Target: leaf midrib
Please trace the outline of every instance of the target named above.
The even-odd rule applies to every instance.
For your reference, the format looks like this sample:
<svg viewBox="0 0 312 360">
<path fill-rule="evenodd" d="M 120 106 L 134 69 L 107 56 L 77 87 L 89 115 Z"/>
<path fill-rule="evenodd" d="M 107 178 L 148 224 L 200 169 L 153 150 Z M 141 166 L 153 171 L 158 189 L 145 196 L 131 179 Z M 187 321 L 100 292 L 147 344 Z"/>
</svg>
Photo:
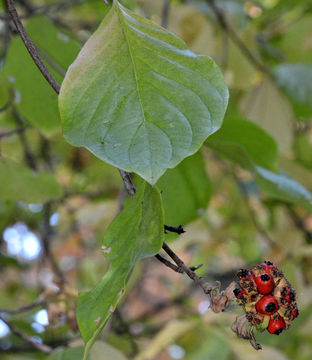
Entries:
<svg viewBox="0 0 312 360">
<path fill-rule="evenodd" d="M 143 107 L 142 100 L 139 87 L 139 81 L 133 54 L 132 53 L 131 47 L 128 34 L 127 33 L 127 25 L 123 18 L 123 13 L 122 15 L 120 5 L 118 1 L 116 1 L 117 5 L 117 12 L 119 21 L 121 25 L 121 29 L 126 41 L 133 68 L 133 71 L 136 85 L 136 89 L 138 96 L 141 111 L 142 115 L 142 121 L 138 126 L 135 133 L 136 135 L 143 124 L 145 125 L 146 121 L 145 115 Z M 151 178 L 153 178 L 153 174 L 151 153 L 150 149 L 151 145 L 149 140 L 149 136 L 147 136 L 147 140 L 149 144 L 148 153 L 149 151 L 149 161 L 151 173 Z M 132 145 L 132 140 L 131 143 Z"/>
</svg>

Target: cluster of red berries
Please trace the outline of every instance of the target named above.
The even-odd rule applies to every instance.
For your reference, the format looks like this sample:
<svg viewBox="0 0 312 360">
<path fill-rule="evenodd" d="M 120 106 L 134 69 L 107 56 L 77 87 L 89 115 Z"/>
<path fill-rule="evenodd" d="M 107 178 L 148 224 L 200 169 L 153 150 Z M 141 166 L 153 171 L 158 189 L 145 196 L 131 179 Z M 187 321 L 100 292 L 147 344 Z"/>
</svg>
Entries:
<svg viewBox="0 0 312 360">
<path fill-rule="evenodd" d="M 267 329 L 269 333 L 279 335 L 284 329 L 288 329 L 291 323 L 299 314 L 296 302 L 296 297 L 295 292 L 283 274 L 273 263 L 267 261 L 262 264 L 257 266 L 250 270 L 241 269 L 237 274 L 239 281 L 239 286 L 234 290 L 234 294 L 239 304 L 244 307 L 248 321 L 260 331 Z"/>
</svg>

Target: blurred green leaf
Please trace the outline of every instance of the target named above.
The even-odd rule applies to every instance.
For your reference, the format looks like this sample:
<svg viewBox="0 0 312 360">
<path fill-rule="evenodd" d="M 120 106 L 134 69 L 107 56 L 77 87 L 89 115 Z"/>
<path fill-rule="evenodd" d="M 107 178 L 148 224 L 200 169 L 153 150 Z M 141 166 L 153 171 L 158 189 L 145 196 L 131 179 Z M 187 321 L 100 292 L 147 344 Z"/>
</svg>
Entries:
<svg viewBox="0 0 312 360">
<path fill-rule="evenodd" d="M 200 347 L 195 351 L 190 354 L 188 358 L 190 360 L 216 360 L 214 359 L 222 360 L 226 360 L 228 357 L 230 352 L 229 349 L 229 345 L 226 337 L 217 331 L 211 329 L 205 332 L 205 337 L 202 342 Z"/>
<path fill-rule="evenodd" d="M 277 159 L 278 153 L 276 144 L 272 137 L 269 135 L 257 125 L 243 119 L 226 116 L 222 128 L 216 133 L 209 137 L 207 143 L 209 144 L 215 141 L 219 141 L 236 144 L 237 143 L 244 147 L 246 151 L 247 151 L 251 161 L 260 166 L 264 167 L 273 171 L 277 169 Z"/>
<path fill-rule="evenodd" d="M 262 128 L 273 137 L 276 142 L 281 153 L 287 153 L 291 148 L 293 140 L 293 124 L 294 116 L 292 108 L 287 99 L 279 90 L 276 85 L 269 80 L 267 78 L 257 86 L 245 93 L 241 101 L 240 106 L 245 118 L 253 122 Z"/>
<path fill-rule="evenodd" d="M 294 104 L 294 108 L 297 113 L 306 115 L 307 116 L 311 114 L 312 110 L 312 64 L 307 64 L 299 63 L 297 64 L 283 64 L 276 66 L 273 70 L 273 74 L 276 80 L 281 87 L 286 93 Z"/>
<path fill-rule="evenodd" d="M 82 347 L 73 347 L 75 348 L 70 348 L 57 350 L 47 357 L 47 360 L 81 360 L 83 356 L 84 352 L 84 348 Z M 87 360 L 91 360 L 92 359 L 88 356 Z"/>
<path fill-rule="evenodd" d="M 220 70 L 210 57 L 195 55 L 186 47 L 185 43 L 166 30 L 146 19 L 133 13 L 114 1 L 113 7 L 103 21 L 98 29 L 88 41 L 67 74 L 63 83 L 60 96 L 60 110 L 65 138 L 73 145 L 86 147 L 103 160 L 128 171 L 134 171 L 153 185 L 167 168 L 173 168 L 186 157 L 195 153 L 206 138 L 220 127 L 227 104 L 228 92 Z"/>
<path fill-rule="evenodd" d="M 37 172 L 33 171 L 28 168 L 10 160 L 6 159 L 0 162 L 0 198 L 4 200 L 18 201 L 23 200 L 30 203 L 40 203 L 52 198 L 62 196 L 62 189 L 55 177 L 55 176 L 49 173 Z"/>
<path fill-rule="evenodd" d="M 261 132 L 254 124 L 254 128 L 250 126 L 246 134 L 249 139 L 255 139 L 254 146 L 252 141 L 246 141 L 244 136 L 233 133 L 233 137 L 229 137 L 227 132 L 223 135 L 222 131 L 218 132 L 205 142 L 206 144 L 220 155 L 233 162 L 247 169 L 255 174 L 256 180 L 261 189 L 271 197 L 288 202 L 297 203 L 309 210 L 312 210 L 312 194 L 301 185 L 295 181 L 283 175 L 271 171 L 260 165 L 260 161 L 263 166 L 265 157 L 261 158 L 261 156 L 257 157 L 257 151 L 264 154 L 271 151 L 276 156 L 276 149 L 274 145 L 274 141 L 270 138 L 268 134 L 263 133 L 263 146 L 261 146 Z M 276 159 L 274 159 L 273 164 L 276 164 Z M 269 165 L 272 159 L 268 159 Z M 269 150 L 270 145 L 273 147 Z"/>
<path fill-rule="evenodd" d="M 60 124 L 57 101 L 57 95 L 42 75 L 33 61 L 20 38 L 16 37 L 11 42 L 6 59 L 2 74 L 11 84 L 11 86 L 14 90 L 14 101 L 17 108 L 26 119 L 46 135 L 49 136 L 60 130 Z M 57 28 L 45 17 L 33 17 L 27 24 L 26 29 L 33 40 L 38 47 L 40 53 L 47 66 L 60 83 L 67 68 L 74 59 L 80 48 L 79 44 Z"/>
<path fill-rule="evenodd" d="M 107 320 L 116 307 L 124 292 L 126 283 L 129 276 L 136 261 L 145 257 L 151 256 L 158 252 L 161 246 L 164 232 L 163 225 L 163 212 L 160 195 L 157 189 L 144 182 L 139 187 L 137 193 L 133 199 L 127 202 L 123 211 L 113 220 L 106 233 L 104 241 L 103 251 L 110 263 L 109 270 L 102 280 L 94 289 L 89 292 L 80 294 L 79 299 L 77 313 L 77 317 L 81 333 L 86 345 L 86 355 L 97 337 L 103 328 Z"/>
<path fill-rule="evenodd" d="M 173 169 L 169 169 L 157 182 L 157 186 L 161 193 L 165 214 L 165 223 L 175 225 L 182 224 L 184 225 L 198 217 L 200 209 L 205 209 L 209 201 L 211 194 L 211 186 L 210 181 L 205 170 L 205 164 L 200 152 L 194 155 L 186 159 Z"/>
</svg>

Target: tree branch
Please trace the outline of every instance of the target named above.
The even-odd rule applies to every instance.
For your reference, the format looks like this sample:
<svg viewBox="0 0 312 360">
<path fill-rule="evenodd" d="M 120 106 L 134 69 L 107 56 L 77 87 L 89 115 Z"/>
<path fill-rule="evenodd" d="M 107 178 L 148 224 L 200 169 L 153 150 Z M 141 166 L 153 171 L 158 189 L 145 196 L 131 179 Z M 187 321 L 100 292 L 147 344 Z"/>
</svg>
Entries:
<svg viewBox="0 0 312 360">
<path fill-rule="evenodd" d="M 186 273 L 188 277 L 194 281 L 195 283 L 201 287 L 205 294 L 211 294 L 213 287 L 203 278 L 198 275 L 189 267 L 185 265 L 185 264 L 169 246 L 164 242 L 162 247 L 165 252 L 167 253 L 180 269 L 182 269 L 184 273 Z"/>
<path fill-rule="evenodd" d="M 0 309 L 0 313 L 4 313 L 13 315 L 29 311 L 36 307 L 41 307 L 45 306 L 46 302 L 43 300 L 39 298 L 38 300 L 34 301 L 34 302 L 16 309 Z"/>
<path fill-rule="evenodd" d="M 0 133 L 0 140 L 6 137 L 9 137 L 13 135 L 22 133 L 29 127 L 22 127 L 20 128 L 19 128 L 12 130 L 6 132 Z"/>
<path fill-rule="evenodd" d="M 226 18 L 221 10 L 217 5 L 215 0 L 206 0 L 207 4 L 210 6 L 216 17 L 221 27 L 228 35 L 237 46 L 244 55 L 249 62 L 257 69 L 261 72 L 266 74 L 271 77 L 272 77 L 270 70 L 255 57 L 236 33 L 227 22 Z"/>
<path fill-rule="evenodd" d="M 170 9 L 170 0 L 163 0 L 162 14 L 161 21 L 161 26 L 165 28 L 167 28 L 168 24 Z"/>
<path fill-rule="evenodd" d="M 19 17 L 14 4 L 13 0 L 5 0 L 6 6 L 7 4 L 7 9 L 26 47 L 33 60 L 45 78 L 49 83 L 58 95 L 60 90 L 60 86 L 56 80 L 53 76 L 49 71 L 41 59 L 32 41 L 28 35 Z"/>
<path fill-rule="evenodd" d="M 45 354 L 50 354 L 53 350 L 51 347 L 44 344 L 42 344 L 36 341 L 31 337 L 24 333 L 18 329 L 7 320 L 5 318 L 0 315 L 0 320 L 4 322 L 8 327 L 12 333 L 21 339 L 28 343 L 33 347 L 42 352 Z"/>
</svg>

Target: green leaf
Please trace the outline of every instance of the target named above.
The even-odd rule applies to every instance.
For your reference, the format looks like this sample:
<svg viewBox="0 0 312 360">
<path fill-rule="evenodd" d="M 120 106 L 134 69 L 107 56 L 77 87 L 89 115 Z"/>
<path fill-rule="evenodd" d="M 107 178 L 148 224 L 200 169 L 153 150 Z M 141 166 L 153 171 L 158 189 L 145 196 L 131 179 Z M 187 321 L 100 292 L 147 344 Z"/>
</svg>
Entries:
<svg viewBox="0 0 312 360">
<path fill-rule="evenodd" d="M 27 120 L 41 131 L 44 135 L 49 136 L 60 130 L 60 123 L 57 100 L 57 95 L 42 75 L 33 61 L 20 38 L 16 37 L 11 42 L 6 59 L 4 68 L 2 74 L 11 84 L 11 86 L 14 90 L 14 99 L 15 105 L 21 113 Z M 44 17 L 33 17 L 27 24 L 26 29 L 39 48 L 39 52 L 45 62 L 50 70 L 60 83 L 63 77 L 60 73 L 65 74 L 67 68 L 74 59 L 80 48 L 79 44 L 61 32 Z M 50 63 L 57 64 L 51 67 Z M 56 67 L 59 71 L 55 71 Z"/>
<path fill-rule="evenodd" d="M 297 182 L 283 175 L 274 173 L 265 169 L 260 167 L 256 167 L 257 173 L 256 181 L 261 188 L 270 196 L 274 198 L 279 199 L 283 201 L 295 203 L 299 204 L 312 212 L 312 194 L 303 186 Z"/>
<path fill-rule="evenodd" d="M 107 162 L 122 169 L 135 172 L 153 185 L 168 167 L 173 168 L 186 157 L 195 153 L 206 138 L 221 126 L 228 99 L 228 91 L 220 70 L 211 58 L 194 54 L 186 47 L 185 43 L 166 30 L 126 9 L 115 0 L 112 8 L 97 30 L 87 42 L 67 73 L 61 89 L 59 101 L 64 136 L 73 145 L 86 147 L 97 156 Z"/>
<path fill-rule="evenodd" d="M 312 64 L 296 63 L 298 64 L 283 64 L 276 66 L 273 70 L 273 74 L 278 83 L 281 87 L 286 93 L 294 104 L 294 108 L 296 112 L 300 114 L 307 115 L 311 114 L 312 106 Z"/>
<path fill-rule="evenodd" d="M 0 199 L 15 201 L 22 200 L 29 203 L 40 203 L 52 198 L 62 196 L 62 189 L 54 176 L 50 173 L 36 172 L 13 161 L 6 159 L 0 162 Z"/>
<path fill-rule="evenodd" d="M 269 140 L 269 134 L 262 133 L 263 145 L 261 148 L 260 130 L 255 124 L 253 132 L 251 127 L 246 134 L 250 139 L 258 140 L 253 142 L 248 142 L 238 133 L 233 132 L 233 137 L 227 135 L 231 134 L 226 132 L 224 137 L 221 130 L 205 142 L 210 148 L 223 157 L 245 168 L 254 173 L 256 181 L 260 188 L 270 196 L 277 199 L 284 201 L 298 204 L 310 211 L 312 210 L 312 194 L 300 184 L 284 175 L 275 173 L 267 166 L 269 169 L 264 168 L 263 165 L 276 165 L 276 151 L 273 139 Z M 263 157 L 256 156 L 258 151 L 263 152 Z M 272 159 L 266 158 L 271 152 Z M 244 128 L 242 125 L 241 130 L 244 135 Z"/>
<path fill-rule="evenodd" d="M 274 138 L 278 145 L 279 151 L 282 153 L 286 153 L 291 149 L 293 140 L 293 124 L 294 116 L 292 108 L 286 97 L 280 92 L 276 85 L 269 80 L 266 79 L 257 86 L 246 93 L 242 99 L 240 107 L 245 118 L 252 121 L 263 129 Z"/>
<path fill-rule="evenodd" d="M 198 217 L 198 211 L 207 207 L 211 194 L 211 184 L 209 179 L 205 170 L 205 164 L 200 152 L 186 159 L 173 169 L 168 170 L 158 181 L 157 186 L 161 193 L 165 212 L 165 223 L 177 225 L 182 224 L 184 225 Z"/>
<path fill-rule="evenodd" d="M 75 348 L 70 348 L 57 350 L 50 355 L 48 356 L 47 360 L 78 360 L 82 359 L 84 352 L 84 348 L 82 347 L 73 347 Z M 90 357 L 88 357 L 87 360 L 90 360 Z"/>
<path fill-rule="evenodd" d="M 224 333 L 221 333 L 217 330 L 208 329 L 210 330 L 205 331 L 203 335 L 206 336 L 205 337 L 199 347 L 194 351 L 189 354 L 189 360 L 203 360 L 201 359 L 209 360 L 213 360 L 217 359 L 220 360 L 224 360 L 228 359 L 230 351 L 228 342 Z"/>
<path fill-rule="evenodd" d="M 219 141 L 231 143 L 237 143 L 243 146 L 247 151 L 251 161 L 258 165 L 274 171 L 278 169 L 277 162 L 278 152 L 276 143 L 271 136 L 258 126 L 250 122 L 243 119 L 233 118 L 227 116 L 224 121 L 222 128 L 216 133 L 211 136 L 206 142 L 210 143 L 215 141 Z"/>
<path fill-rule="evenodd" d="M 111 313 L 115 309 L 118 302 L 122 297 L 126 283 L 136 261 L 145 257 L 151 256 L 158 252 L 161 246 L 163 239 L 163 212 L 160 195 L 157 189 L 143 182 L 134 198 L 126 203 L 124 210 L 114 219 L 107 231 L 104 240 L 103 251 L 110 263 L 109 270 L 102 280 L 94 289 L 89 292 L 80 294 L 78 303 L 77 316 L 79 327 L 83 338 L 86 344 L 86 348 L 85 357 L 89 351 L 96 338 L 104 326 Z"/>
</svg>

